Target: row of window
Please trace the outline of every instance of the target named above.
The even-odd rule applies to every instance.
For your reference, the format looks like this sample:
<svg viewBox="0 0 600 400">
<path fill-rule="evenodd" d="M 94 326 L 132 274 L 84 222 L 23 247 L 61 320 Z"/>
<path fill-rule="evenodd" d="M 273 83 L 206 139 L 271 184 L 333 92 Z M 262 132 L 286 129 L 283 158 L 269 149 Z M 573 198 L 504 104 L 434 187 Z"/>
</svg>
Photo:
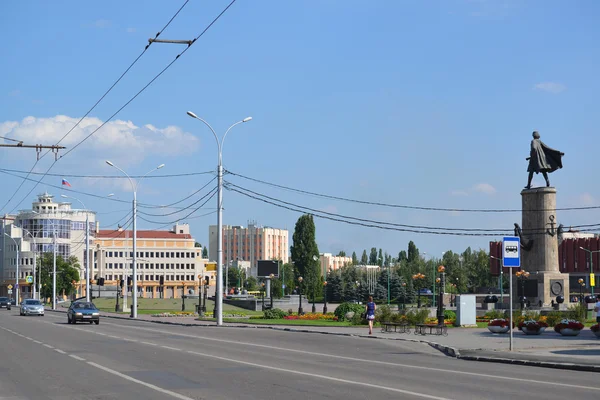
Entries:
<svg viewBox="0 0 600 400">
<path fill-rule="evenodd" d="M 195 269 L 194 264 L 182 264 L 178 263 L 166 264 L 165 263 L 155 264 L 154 263 L 148 264 L 149 263 L 143 264 L 139 263 L 137 268 L 144 269 L 188 269 L 186 270 Z M 107 263 L 107 269 L 124 269 L 124 263 Z M 133 269 L 133 263 L 129 263 L 128 268 Z"/>
<path fill-rule="evenodd" d="M 155 257 L 159 258 L 196 258 L 196 252 L 136 252 L 136 257 L 155 258 Z M 107 258 L 119 257 L 123 257 L 128 254 L 131 259 L 133 256 L 133 252 L 113 251 L 107 251 Z"/>
<path fill-rule="evenodd" d="M 160 281 L 160 276 L 164 276 L 164 281 L 193 281 L 197 278 L 193 275 L 137 275 L 138 282 L 143 280 L 148 281 Z M 121 274 L 117 275 L 107 274 L 109 275 L 105 275 L 105 279 L 110 281 L 114 279 L 119 280 L 125 279 L 126 275 Z"/>
</svg>

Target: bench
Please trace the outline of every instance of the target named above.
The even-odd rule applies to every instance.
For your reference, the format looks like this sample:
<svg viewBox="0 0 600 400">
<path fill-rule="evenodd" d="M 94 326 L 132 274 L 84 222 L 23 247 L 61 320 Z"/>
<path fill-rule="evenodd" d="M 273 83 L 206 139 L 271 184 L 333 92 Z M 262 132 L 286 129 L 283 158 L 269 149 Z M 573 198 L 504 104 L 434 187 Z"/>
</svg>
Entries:
<svg viewBox="0 0 600 400">
<path fill-rule="evenodd" d="M 393 327 L 393 331 L 399 333 L 410 333 L 410 327 L 408 323 L 404 322 L 400 323 L 388 322 L 381 322 L 381 332 L 391 332 Z"/>
<path fill-rule="evenodd" d="M 441 335 L 446 336 L 448 335 L 447 331 L 447 327 L 445 325 L 431 324 L 415 324 L 415 330 L 414 334 L 417 335 L 417 334 L 424 335 L 428 334 L 433 335 Z"/>
</svg>

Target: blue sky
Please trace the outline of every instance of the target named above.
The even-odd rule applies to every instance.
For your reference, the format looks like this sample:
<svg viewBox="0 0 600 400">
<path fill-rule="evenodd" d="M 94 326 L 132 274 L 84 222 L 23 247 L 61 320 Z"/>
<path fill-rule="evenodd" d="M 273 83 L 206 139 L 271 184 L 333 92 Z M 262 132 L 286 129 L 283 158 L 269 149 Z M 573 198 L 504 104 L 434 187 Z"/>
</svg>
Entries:
<svg viewBox="0 0 600 400">
<path fill-rule="evenodd" d="M 558 188 L 558 207 L 600 206 L 600 190 L 593 180 L 597 149 L 600 145 L 598 104 L 600 57 L 598 50 L 600 5 L 596 2 L 458 0 L 454 1 L 237 1 L 224 16 L 148 89 L 89 140 L 55 164 L 52 174 L 111 175 L 119 172 L 103 163 L 108 158 L 133 175 L 143 174 L 161 162 L 167 165 L 157 175 L 215 170 L 217 161 L 215 139 L 203 124 L 186 116 L 188 109 L 203 117 L 222 135 L 231 124 L 249 115 L 253 121 L 233 128 L 226 140 L 223 153 L 225 169 L 258 179 L 320 193 L 378 202 L 434 207 L 511 209 L 520 207 L 520 191 L 525 184 L 531 131 L 538 129 L 545 143 L 566 153 L 563 169 L 551 174 L 551 183 Z M 0 135 L 30 143 L 55 144 L 98 99 L 177 10 L 183 1 L 36 2 L 1 2 L 0 11 L 0 53 Z M 303 206 L 356 217 L 405 224 L 460 228 L 509 229 L 520 220 L 520 213 L 492 214 L 420 211 L 362 205 L 298 194 L 229 176 L 230 181 L 253 191 Z M 458 237 L 388 231 L 317 219 L 317 239 L 321 252 L 357 251 L 377 246 L 396 256 L 413 239 L 421 250 L 437 257 L 445 250 L 463 251 L 467 246 L 487 249 L 489 237 Z M 154 44 L 109 95 L 64 142 L 69 149 L 110 116 L 184 48 L 177 45 Z M 299 214 L 224 191 L 224 223 L 247 226 L 248 220 L 290 230 L 290 237 Z M 211 174 L 145 180 L 138 193 L 139 202 L 158 205 L 171 204 L 189 195 L 211 180 Z M 162 35 L 163 39 L 191 39 L 199 33 L 229 2 L 191 0 Z M 74 189 L 103 196 L 112 192 L 120 200 L 130 200 L 131 191 L 126 180 L 68 178 Z M 128 204 L 79 195 L 89 208 L 97 209 L 102 226 L 116 222 L 127 213 Z M 34 194 L 46 190 L 59 196 L 61 192 L 46 185 L 60 183 L 60 177 L 48 177 L 25 199 L 33 184 L 27 181 L 1 213 L 29 207 Z M 0 149 L 0 167 L 28 171 L 35 163 L 35 150 Z M 600 223 L 598 210 L 558 212 L 558 220 L 567 226 Z M 197 240 L 206 244 L 208 225 L 216 223 L 216 214 L 187 220 Z M 0 207 L 12 196 L 22 180 L 0 173 Z M 140 229 L 157 228 L 188 214 L 189 210 L 167 216 L 144 216 L 161 224 L 139 221 Z M 45 172 L 53 160 L 49 155 L 37 164 L 34 171 Z M 193 216 L 215 211 L 215 198 Z M 185 207 L 206 193 L 206 189 L 177 205 Z M 175 210 L 145 210 L 149 213 L 166 214 Z"/>
</svg>

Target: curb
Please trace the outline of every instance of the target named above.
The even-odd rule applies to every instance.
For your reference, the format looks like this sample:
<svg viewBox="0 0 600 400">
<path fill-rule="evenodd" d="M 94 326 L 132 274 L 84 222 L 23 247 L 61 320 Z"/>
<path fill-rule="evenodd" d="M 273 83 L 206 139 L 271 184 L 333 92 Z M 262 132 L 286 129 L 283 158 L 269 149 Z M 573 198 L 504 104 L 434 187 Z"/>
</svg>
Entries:
<svg viewBox="0 0 600 400">
<path fill-rule="evenodd" d="M 460 356 L 460 355 L 455 358 L 470 361 L 500 363 L 517 365 L 556 369 L 580 371 L 593 372 L 600 372 L 600 366 L 575 364 L 571 363 L 556 363 L 541 361 L 523 360 L 492 357 L 476 356 Z"/>
</svg>

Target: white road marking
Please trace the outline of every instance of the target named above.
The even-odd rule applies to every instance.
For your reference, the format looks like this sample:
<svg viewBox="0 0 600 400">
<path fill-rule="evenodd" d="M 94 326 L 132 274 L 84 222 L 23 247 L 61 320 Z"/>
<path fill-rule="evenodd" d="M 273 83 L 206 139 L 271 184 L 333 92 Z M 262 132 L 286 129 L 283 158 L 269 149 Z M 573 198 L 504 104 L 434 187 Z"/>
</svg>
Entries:
<svg viewBox="0 0 600 400">
<path fill-rule="evenodd" d="M 160 347 L 171 350 L 177 351 L 181 351 L 180 349 L 172 347 L 161 345 Z"/>
<path fill-rule="evenodd" d="M 162 393 L 178 399 L 185 400 L 194 400 L 194 399 L 175 392 L 164 389 L 154 385 L 131 377 L 93 362 L 88 361 L 87 364 L 124 379 L 141 385 Z"/>
<path fill-rule="evenodd" d="M 85 361 L 85 359 L 76 355 L 70 354 L 69 357 L 73 358 L 80 361 Z"/>
<path fill-rule="evenodd" d="M 147 345 L 156 346 L 157 346 L 157 344 L 149 342 L 141 341 L 139 343 Z"/>
<path fill-rule="evenodd" d="M 105 325 L 110 325 L 138 330 L 144 330 L 156 333 L 162 333 L 174 336 L 178 336 L 232 344 L 279 350 L 286 352 L 292 352 L 306 354 L 331 358 L 358 362 L 362 364 L 371 364 L 384 365 L 392 367 L 431 371 L 494 379 L 495 380 L 500 379 L 504 380 L 555 386 L 592 390 L 596 391 L 599 388 L 549 381 L 545 381 L 528 379 L 471 372 L 438 368 L 409 365 L 375 360 L 369 360 L 337 355 L 284 348 L 245 342 L 242 342 L 188 334 L 133 326 L 105 323 Z"/>
<path fill-rule="evenodd" d="M 54 347 L 50 345 L 46 344 L 44 344 L 42 345 L 51 349 L 54 349 Z"/>
<path fill-rule="evenodd" d="M 405 394 L 417 397 L 438 400 L 451 400 L 447 398 L 430 395 L 422 393 L 379 385 L 338 378 L 316 374 L 305 372 L 266 365 L 248 362 L 196 352 L 194 351 L 187 351 L 187 353 L 220 360 L 266 369 L 298 375 L 308 376 L 314 378 L 358 386 L 369 387 L 367 388 L 376 389 Z"/>
<path fill-rule="evenodd" d="M 56 347 L 54 350 L 59 353 L 63 354 L 67 354 L 66 352 L 60 349 L 56 349 Z"/>
<path fill-rule="evenodd" d="M 32 340 L 35 342 L 33 343 L 42 344 L 42 342 L 37 340 Z"/>
</svg>

